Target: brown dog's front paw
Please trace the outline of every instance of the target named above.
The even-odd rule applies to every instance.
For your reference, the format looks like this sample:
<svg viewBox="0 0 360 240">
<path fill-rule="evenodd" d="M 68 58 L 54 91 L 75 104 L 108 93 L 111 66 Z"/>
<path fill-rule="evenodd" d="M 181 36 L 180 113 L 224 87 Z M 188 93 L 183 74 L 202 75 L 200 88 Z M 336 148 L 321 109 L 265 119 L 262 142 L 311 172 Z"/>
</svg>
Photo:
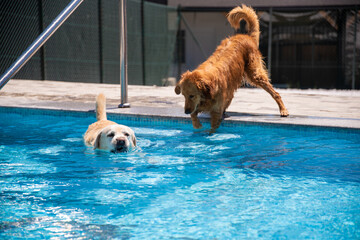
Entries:
<svg viewBox="0 0 360 240">
<path fill-rule="evenodd" d="M 215 133 L 217 129 L 211 128 L 209 132 L 211 134 Z"/>
<path fill-rule="evenodd" d="M 281 111 L 280 112 L 281 117 L 285 117 L 289 116 L 289 114 L 287 110 L 288 109 L 285 109 Z"/>
<path fill-rule="evenodd" d="M 198 129 L 202 128 L 202 124 L 200 123 L 193 123 L 193 127 L 196 129 Z"/>
</svg>

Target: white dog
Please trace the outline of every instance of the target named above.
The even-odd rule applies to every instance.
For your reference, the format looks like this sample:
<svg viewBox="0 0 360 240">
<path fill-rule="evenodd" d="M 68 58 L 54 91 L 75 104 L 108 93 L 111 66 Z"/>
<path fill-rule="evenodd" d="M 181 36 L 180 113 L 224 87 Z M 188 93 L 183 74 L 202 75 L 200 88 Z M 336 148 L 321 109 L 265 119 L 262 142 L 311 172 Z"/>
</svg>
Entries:
<svg viewBox="0 0 360 240">
<path fill-rule="evenodd" d="M 126 126 L 117 124 L 117 123 L 107 120 L 106 111 L 106 99 L 103 94 L 99 94 L 96 99 L 96 115 L 97 121 L 89 126 L 84 136 L 84 140 L 86 145 L 95 147 L 93 149 L 99 149 L 109 151 L 115 153 L 126 152 L 136 147 L 136 138 L 133 130 Z"/>
</svg>

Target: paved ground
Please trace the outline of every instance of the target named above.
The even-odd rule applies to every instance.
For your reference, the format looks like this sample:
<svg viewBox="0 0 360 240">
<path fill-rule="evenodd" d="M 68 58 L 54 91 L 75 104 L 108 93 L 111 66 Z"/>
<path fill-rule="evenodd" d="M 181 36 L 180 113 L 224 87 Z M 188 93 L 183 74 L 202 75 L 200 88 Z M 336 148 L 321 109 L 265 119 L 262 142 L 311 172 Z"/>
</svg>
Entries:
<svg viewBox="0 0 360 240">
<path fill-rule="evenodd" d="M 189 118 L 183 111 L 184 98 L 174 93 L 174 87 L 138 86 L 131 85 L 128 89 L 129 101 L 131 108 L 116 108 L 120 102 L 120 86 L 112 84 L 98 84 L 45 81 L 19 80 L 11 80 L 0 92 L 0 106 L 56 109 L 84 111 L 93 110 L 96 95 L 101 92 L 108 97 L 108 112 L 123 114 L 129 114 Z M 242 121 L 265 122 L 291 124 L 314 125 L 354 128 L 360 128 L 360 91 L 340 90 L 309 90 L 277 89 L 290 113 L 288 118 L 280 118 L 277 104 L 263 89 L 241 88 L 237 92 L 228 110 L 230 117 L 225 120 Z"/>
</svg>

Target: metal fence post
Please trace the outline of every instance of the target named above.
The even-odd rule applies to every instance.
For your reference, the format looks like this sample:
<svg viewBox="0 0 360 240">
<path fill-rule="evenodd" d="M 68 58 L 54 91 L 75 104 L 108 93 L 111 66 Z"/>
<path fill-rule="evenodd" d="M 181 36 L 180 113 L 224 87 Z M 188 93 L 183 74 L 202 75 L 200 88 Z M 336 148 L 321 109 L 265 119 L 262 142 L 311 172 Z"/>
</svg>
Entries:
<svg viewBox="0 0 360 240">
<path fill-rule="evenodd" d="M 45 56 L 46 58 L 45 50 L 45 46 L 44 46 L 39 49 L 40 53 L 41 63 L 41 80 L 46 80 L 46 61 Z M 38 0 L 38 9 L 40 17 L 39 26 L 39 27 L 41 30 L 42 33 L 44 30 L 44 16 L 42 3 L 44 2 L 42 0 Z"/>
<path fill-rule="evenodd" d="M 178 77 L 177 75 L 178 81 L 181 77 L 182 59 L 182 45 L 181 41 L 183 41 L 181 34 L 181 5 L 178 5 L 177 10 L 178 25 L 177 36 L 177 65 Z"/>
<path fill-rule="evenodd" d="M 120 74 L 121 96 L 121 102 L 118 107 L 121 108 L 128 108 L 131 106 L 128 102 L 128 86 L 127 65 L 127 33 L 126 12 L 126 0 L 120 0 L 120 4 L 119 2 L 120 8 L 119 14 L 120 22 Z"/>
<path fill-rule="evenodd" d="M 145 47 L 145 24 L 144 17 L 145 19 L 144 12 L 144 0 L 141 0 L 141 12 L 140 10 L 141 18 L 141 49 L 142 67 L 142 81 L 143 85 L 146 85 L 146 68 Z"/>
<path fill-rule="evenodd" d="M 0 89 L 14 76 L 39 49 L 53 34 L 65 21 L 75 10 L 84 0 L 74 0 L 67 5 L 67 6 L 39 36 L 22 54 L 7 70 L 1 77 L 0 82 Z"/>
<path fill-rule="evenodd" d="M 353 40 L 354 44 L 353 49 L 353 54 L 352 69 L 353 67 L 352 76 L 352 89 L 355 89 L 356 65 L 356 44 L 357 26 L 357 21 L 358 9 L 356 5 L 355 9 L 355 13 L 354 20 L 355 18 L 354 27 L 354 35 Z"/>
<path fill-rule="evenodd" d="M 271 65 L 272 49 L 272 21 L 273 9 L 274 8 L 270 7 L 269 15 L 270 17 L 269 22 L 268 39 L 268 70 L 269 77 L 271 78 Z"/>
<path fill-rule="evenodd" d="M 102 83 L 104 82 L 104 65 L 103 42 L 103 24 L 104 26 L 103 19 L 103 9 L 102 0 L 98 0 L 98 25 L 99 43 L 99 58 L 100 66 L 99 82 Z"/>
</svg>

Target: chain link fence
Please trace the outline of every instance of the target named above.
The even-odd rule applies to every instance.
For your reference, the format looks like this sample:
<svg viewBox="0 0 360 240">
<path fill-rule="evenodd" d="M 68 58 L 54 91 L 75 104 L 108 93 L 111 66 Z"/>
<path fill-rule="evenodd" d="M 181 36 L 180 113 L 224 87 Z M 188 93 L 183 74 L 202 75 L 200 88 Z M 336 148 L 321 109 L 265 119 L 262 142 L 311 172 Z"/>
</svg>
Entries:
<svg viewBox="0 0 360 240">
<path fill-rule="evenodd" d="M 119 45 L 120 34 L 119 29 L 119 0 L 86 0 L 54 34 L 20 71 L 15 75 L 14 79 L 23 79 L 68 81 L 100 83 L 119 83 L 120 76 L 119 69 L 120 54 Z M 170 77 L 177 30 L 177 10 L 168 6 L 136 0 L 127 0 L 128 56 L 128 74 L 129 84 L 162 85 L 162 79 Z M 0 1 L 0 73 L 3 73 L 53 20 L 70 1 L 60 0 L 13 0 L 11 1 Z"/>
</svg>

